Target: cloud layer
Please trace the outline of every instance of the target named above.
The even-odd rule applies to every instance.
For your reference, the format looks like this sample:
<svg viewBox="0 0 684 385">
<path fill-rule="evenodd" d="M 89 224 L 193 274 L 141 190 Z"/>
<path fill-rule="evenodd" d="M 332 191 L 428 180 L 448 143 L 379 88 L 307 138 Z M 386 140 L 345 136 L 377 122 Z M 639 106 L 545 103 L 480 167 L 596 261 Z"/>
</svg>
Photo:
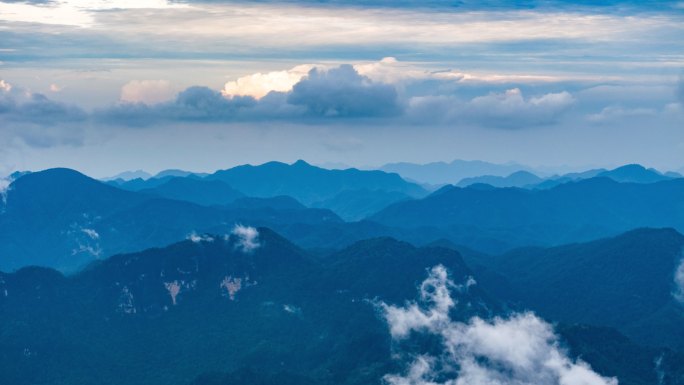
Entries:
<svg viewBox="0 0 684 385">
<path fill-rule="evenodd" d="M 40 93 L 34 93 L 29 90 L 14 86 L 4 80 L 0 80 L 0 128 L 0 139 L 6 146 L 18 140 L 33 147 L 47 147 L 57 144 L 79 144 L 82 139 L 82 123 L 87 121 L 89 117 L 87 112 L 78 107 L 55 101 Z"/>
<path fill-rule="evenodd" d="M 221 93 L 206 87 L 194 86 L 179 93 L 173 101 L 154 104 L 148 104 L 138 100 L 131 102 L 124 100 L 116 106 L 98 111 L 96 117 L 102 122 L 142 125 L 153 123 L 157 121 L 233 121 L 287 119 L 385 117 L 401 114 L 402 110 L 394 86 L 374 81 L 360 74 L 350 64 L 331 68 L 313 68 L 297 82 L 290 84 L 298 75 L 292 71 L 247 77 L 234 83 L 228 82 Z"/>
<path fill-rule="evenodd" d="M 142 88 L 157 88 L 157 84 L 144 86 L 140 82 L 126 84 L 125 90 L 132 88 L 117 106 L 97 111 L 96 115 L 100 122 L 140 126 L 162 121 L 201 121 L 212 122 L 285 120 L 294 121 L 367 118 L 385 119 L 392 124 L 401 123 L 398 119 L 405 117 L 416 125 L 446 124 L 466 124 L 499 128 L 520 128 L 553 124 L 575 104 L 575 98 L 567 91 L 551 92 L 527 96 L 518 88 L 505 89 L 463 99 L 459 93 L 461 85 L 476 82 L 489 84 L 487 78 L 455 72 L 431 73 L 402 65 L 393 58 L 386 58 L 379 62 L 356 65 L 344 64 L 337 66 L 306 64 L 289 70 L 254 74 L 226 83 L 221 93 L 206 87 L 191 87 L 181 92 L 172 101 L 159 103 L 145 103 Z M 496 88 L 503 88 L 495 81 Z"/>
<path fill-rule="evenodd" d="M 531 384 L 540 385 L 617 385 L 617 379 L 604 377 L 595 372 L 585 362 L 572 360 L 561 348 L 551 325 L 530 313 L 515 314 L 508 318 L 496 318 L 490 321 L 475 317 L 467 322 L 452 321 L 449 317 L 449 312 L 458 302 L 450 296 L 450 291 L 468 290 L 463 286 L 458 286 L 449 280 L 446 269 L 442 266 L 435 266 L 420 288 L 421 304 L 413 302 L 400 307 L 383 304 L 383 310 L 393 338 L 397 340 L 405 339 L 413 333 L 422 333 L 437 336 L 443 345 L 443 351 L 440 356 L 418 355 L 404 373 L 386 375 L 383 380 L 390 385 L 463 385 L 480 384 L 503 385 Z"/>
</svg>

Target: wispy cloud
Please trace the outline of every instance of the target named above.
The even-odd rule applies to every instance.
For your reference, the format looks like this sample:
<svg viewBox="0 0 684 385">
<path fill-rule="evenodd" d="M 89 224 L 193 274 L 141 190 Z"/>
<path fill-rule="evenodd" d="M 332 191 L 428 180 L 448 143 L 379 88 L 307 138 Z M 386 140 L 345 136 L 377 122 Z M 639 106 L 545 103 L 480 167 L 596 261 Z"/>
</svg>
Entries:
<svg viewBox="0 0 684 385">
<path fill-rule="evenodd" d="M 658 112 L 653 109 L 647 108 L 626 108 L 619 106 L 609 106 L 604 108 L 598 113 L 589 115 L 587 119 L 592 122 L 599 123 L 604 123 L 611 122 L 622 119 L 631 119 L 652 116 Z"/>
<path fill-rule="evenodd" d="M 490 321 L 475 317 L 467 322 L 452 321 L 449 316 L 450 310 L 459 303 L 449 293 L 464 289 L 463 285 L 456 291 L 457 286 L 449 280 L 446 269 L 442 266 L 435 266 L 420 288 L 421 303 L 411 302 L 402 307 L 383 304 L 384 313 L 393 338 L 399 340 L 406 339 L 413 333 L 425 333 L 437 336 L 443 345 L 443 351 L 438 357 L 425 354 L 417 355 L 403 374 L 387 374 L 384 379 L 388 385 L 442 385 L 493 384 L 507 385 L 522 384 L 553 385 L 557 384 L 572 385 L 617 385 L 617 379 L 604 377 L 594 371 L 584 362 L 571 359 L 561 347 L 552 326 L 530 313 L 515 314 L 507 318 L 496 318 Z"/>
<path fill-rule="evenodd" d="M 0 19 L 12 24 L 12 42 L 16 42 L 17 56 L 32 54 L 53 57 L 119 57 L 216 58 L 218 53 L 230 53 L 222 58 L 251 57 L 323 57 L 339 59 L 353 53 L 358 56 L 371 51 L 373 56 L 397 53 L 419 54 L 428 62 L 436 57 L 465 60 L 474 55 L 504 54 L 504 63 L 519 59 L 515 54 L 525 52 L 534 56 L 523 55 L 526 62 L 551 58 L 555 61 L 594 60 L 605 63 L 608 49 L 623 56 L 626 48 L 632 53 L 620 61 L 646 58 L 653 65 L 666 65 L 666 60 L 682 63 L 682 58 L 672 54 L 674 48 L 681 48 L 682 16 L 668 8 L 655 11 L 645 6 L 632 12 L 603 11 L 598 7 L 544 7 L 540 9 L 503 6 L 418 8 L 388 7 L 378 9 L 360 4 L 338 8 L 341 3 L 321 4 L 289 2 L 200 2 L 188 4 L 149 0 L 136 4 L 126 1 L 60 1 L 39 5 L 0 2 Z M 495 60 L 488 60 L 488 65 L 507 67 Z M 58 32 L 60 41 L 51 39 L 51 35 Z M 649 43 L 654 37 L 659 40 L 658 46 Z M 29 27 L 16 21 L 36 23 Z M 67 28 L 52 23 L 70 24 Z"/>
<path fill-rule="evenodd" d="M 96 25 L 96 19 L 93 12 L 109 10 L 151 9 L 182 8 L 183 5 L 162 0 L 74 0 L 44 0 L 10 1 L 0 1 L 0 20 L 46 24 L 68 25 L 82 27 L 92 27 Z"/>
<path fill-rule="evenodd" d="M 10 178 L 6 177 L 0 177 L 0 201 L 3 205 L 3 206 L 7 204 L 7 198 L 10 187 L 12 181 Z M 0 212 L 1 214 L 4 210 L 4 206 L 1 210 L 0 208 Z"/>
</svg>

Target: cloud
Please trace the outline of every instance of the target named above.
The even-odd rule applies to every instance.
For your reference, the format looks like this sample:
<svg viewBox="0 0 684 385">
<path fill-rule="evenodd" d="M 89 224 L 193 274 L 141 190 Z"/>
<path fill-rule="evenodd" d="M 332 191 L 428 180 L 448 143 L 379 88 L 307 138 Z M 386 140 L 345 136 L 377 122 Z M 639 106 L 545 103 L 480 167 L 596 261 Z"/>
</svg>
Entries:
<svg viewBox="0 0 684 385">
<path fill-rule="evenodd" d="M 11 91 L 12 89 L 12 85 L 8 83 L 4 80 L 0 79 L 0 92 L 5 93 L 7 93 Z"/>
<path fill-rule="evenodd" d="M 514 88 L 501 93 L 491 93 L 485 96 L 476 97 L 469 102 L 464 112 L 465 116 L 473 120 L 492 126 L 508 128 L 516 128 L 528 126 L 547 125 L 555 122 L 560 114 L 566 111 L 574 102 L 574 98 L 568 92 L 552 93 L 526 99 L 520 89 Z"/>
<path fill-rule="evenodd" d="M 207 87 L 193 86 L 179 93 L 173 101 L 154 104 L 124 101 L 112 107 L 96 111 L 95 115 L 100 122 L 138 126 L 142 126 L 161 121 L 198 121 L 213 122 L 267 120 L 298 120 L 321 117 L 342 118 L 390 116 L 400 114 L 402 110 L 394 87 L 387 84 L 374 82 L 358 73 L 351 65 L 342 65 L 338 67 L 327 69 L 320 67 L 313 68 L 287 92 L 270 89 L 274 87 L 287 88 L 290 81 L 296 78 L 295 72 L 300 70 L 286 71 L 277 75 L 263 75 L 245 78 L 250 80 L 238 81 L 232 87 L 229 82 L 220 93 Z"/>
<path fill-rule="evenodd" d="M 16 109 L 14 111 L 16 119 L 25 122 L 30 122 L 45 125 L 50 125 L 59 122 L 81 122 L 87 119 L 87 113 L 78 107 L 55 101 L 42 94 L 36 93 L 28 95 L 25 101 L 16 105 Z"/>
<path fill-rule="evenodd" d="M 439 337 L 444 351 L 440 356 L 422 354 L 415 357 L 403 374 L 389 374 L 384 377 L 385 383 L 391 385 L 459 385 L 482 384 L 510 385 L 523 384 L 548 385 L 617 385 L 617 379 L 604 377 L 595 372 L 583 361 L 570 359 L 561 347 L 551 325 L 531 313 L 514 314 L 508 318 L 498 318 L 488 321 L 475 316 L 467 322 L 458 322 L 450 319 L 449 312 L 458 302 L 450 296 L 450 288 L 458 287 L 448 279 L 446 269 L 441 265 L 433 268 L 420 288 L 421 304 L 413 302 L 401 307 L 382 304 L 392 337 L 396 340 L 406 339 L 413 333 L 425 333 Z"/>
<path fill-rule="evenodd" d="M 178 118 L 192 120 L 207 120 L 222 119 L 234 117 L 236 112 L 242 108 L 253 107 L 256 103 L 254 99 L 250 97 L 239 97 L 225 98 L 220 93 L 205 87 L 195 86 L 187 89 L 179 93 L 173 106 L 167 112 L 173 115 L 175 113 Z"/>
<path fill-rule="evenodd" d="M 313 66 L 308 64 L 303 64 L 295 67 L 289 70 L 260 73 L 251 74 L 226 83 L 222 91 L 223 95 L 228 97 L 239 96 L 250 96 L 256 99 L 260 99 L 272 91 L 279 92 L 288 92 L 292 90 L 293 86 L 309 73 Z"/>
<path fill-rule="evenodd" d="M 338 67 L 327 70 L 314 68 L 299 82 L 293 88 L 287 99 L 289 104 L 305 106 L 308 112 L 317 116 L 372 117 L 379 116 L 391 116 L 399 114 L 401 110 L 396 90 L 392 85 L 373 82 L 367 77 L 360 75 L 350 64 L 344 64 Z"/>
<path fill-rule="evenodd" d="M 412 121 L 419 123 L 429 121 L 444 123 L 466 123 L 478 126 L 513 129 L 549 125 L 557 122 L 561 115 L 567 111 L 575 103 L 575 98 L 569 92 L 549 93 L 533 97 L 525 97 L 520 89 L 516 88 L 500 92 L 492 92 L 483 96 L 478 96 L 468 100 L 463 100 L 455 95 L 433 95 L 413 97 L 409 101 L 409 109 L 407 113 Z"/>
<path fill-rule="evenodd" d="M 174 95 L 170 82 L 166 80 L 133 80 L 124 85 L 121 90 L 120 100 L 124 102 L 133 103 L 139 103 L 154 104 L 164 102 L 173 99 Z"/>
<path fill-rule="evenodd" d="M 675 299 L 684 304 L 684 257 L 680 263 L 675 272 L 674 276 L 675 290 L 673 294 Z"/>
<path fill-rule="evenodd" d="M 587 115 L 587 119 L 592 122 L 597 123 L 611 122 L 612 121 L 628 118 L 628 119 L 652 116 L 658 112 L 649 108 L 624 108 L 620 106 L 609 106 L 602 109 L 600 113 Z"/>
<path fill-rule="evenodd" d="M 184 7 L 165 0 L 77 0 L 23 0 L 19 1 L 15 0 L 9 1 L 5 0 L 0 3 L 0 20 L 17 21 L 21 22 L 75 26 L 82 27 L 93 27 L 97 22 L 97 18 L 91 13 L 95 11 L 133 9 L 162 9 L 167 8 Z"/>
<path fill-rule="evenodd" d="M 99 233 L 95 230 L 94 229 L 82 228 L 81 231 L 91 238 L 91 239 L 96 240 L 100 238 L 100 237 Z"/>
<path fill-rule="evenodd" d="M 142 126 L 161 121 L 203 121 L 207 122 L 220 121 L 229 121 L 239 119 L 241 110 L 253 108 L 256 104 L 256 100 L 251 97 L 241 97 L 237 96 L 229 98 L 224 97 L 221 93 L 207 87 L 192 86 L 179 93 L 173 101 L 155 104 L 123 102 L 109 108 L 95 111 L 95 117 L 99 122 L 115 124 L 121 124 L 135 126 Z"/>
<path fill-rule="evenodd" d="M 212 236 L 205 234 L 200 235 L 193 231 L 193 232 L 189 234 L 186 238 L 187 239 L 194 243 L 208 242 L 212 242 L 215 240 Z"/>
<path fill-rule="evenodd" d="M 680 77 L 677 88 L 677 95 L 679 103 L 683 106 L 684 106 L 684 77 Z"/>
<path fill-rule="evenodd" d="M 259 234 L 257 229 L 253 227 L 236 224 L 232 230 L 231 234 L 237 237 L 236 247 L 240 249 L 245 253 L 249 253 L 260 247 L 261 245 L 259 241 Z"/>
<path fill-rule="evenodd" d="M 254 74 L 226 83 L 220 91 L 202 86 L 192 86 L 171 97 L 171 83 L 166 80 L 133 80 L 122 87 L 120 101 L 116 104 L 87 113 L 79 108 L 55 102 L 40 94 L 33 94 L 32 99 L 20 103 L 14 98 L 0 98 L 0 114 L 4 111 L 13 111 L 14 121 L 31 123 L 35 125 L 68 124 L 87 121 L 114 126 L 143 127 L 162 123 L 199 122 L 209 123 L 271 121 L 294 123 L 310 122 L 320 124 L 324 121 L 363 118 L 375 118 L 378 125 L 402 125 L 409 122 L 416 126 L 445 125 L 454 126 L 463 125 L 512 129 L 556 124 L 575 103 L 575 97 L 566 91 L 548 92 L 549 86 L 542 87 L 545 91 L 532 96 L 525 96 L 519 87 L 507 89 L 498 80 L 489 82 L 484 75 L 462 73 L 457 71 L 429 72 L 389 57 L 376 62 L 335 66 L 306 64 L 282 71 Z M 589 118 L 598 121 L 618 112 L 607 108 L 602 114 Z M 10 84 L 4 83 L 3 87 L 11 90 L 8 94 L 17 94 Z M 358 147 L 358 143 L 349 142 L 345 146 Z M 22 113 L 22 108 L 34 111 Z"/>
<path fill-rule="evenodd" d="M 87 121 L 89 117 L 87 113 L 79 107 L 52 100 L 45 95 L 14 86 L 4 80 L 0 80 L 0 126 L 4 127 L 0 135 L 0 139 L 7 145 L 13 144 L 16 139 L 30 146 L 37 147 L 48 147 L 60 144 L 76 145 L 81 143 L 83 139 L 83 132 L 81 124 Z"/>
<path fill-rule="evenodd" d="M 11 187 L 10 186 L 12 182 L 12 179 L 8 177 L 2 177 L 4 178 L 0 178 L 0 202 L 1 202 L 3 206 L 7 204 L 7 201 L 8 193 Z M 3 208 L 0 212 L 4 211 L 4 206 Z"/>
</svg>

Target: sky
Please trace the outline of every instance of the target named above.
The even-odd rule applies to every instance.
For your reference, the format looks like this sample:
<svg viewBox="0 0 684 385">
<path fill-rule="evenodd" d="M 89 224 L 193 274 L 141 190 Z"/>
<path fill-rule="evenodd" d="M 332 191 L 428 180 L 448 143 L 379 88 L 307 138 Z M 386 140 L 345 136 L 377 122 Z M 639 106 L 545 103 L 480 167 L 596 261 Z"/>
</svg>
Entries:
<svg viewBox="0 0 684 385">
<path fill-rule="evenodd" d="M 126 0 L 0 0 L 0 173 L 68 166 L 99 178 L 123 171 L 142 169 L 153 172 L 169 168 L 209 171 L 246 163 L 305 160 L 318 164 L 340 163 L 357 167 L 374 167 L 397 161 L 421 163 L 458 159 L 521 163 L 539 168 L 564 170 L 637 163 L 660 169 L 684 171 L 684 1 L 593 1 L 527 0 L 509 1 L 379 0 L 206 1 Z"/>
</svg>

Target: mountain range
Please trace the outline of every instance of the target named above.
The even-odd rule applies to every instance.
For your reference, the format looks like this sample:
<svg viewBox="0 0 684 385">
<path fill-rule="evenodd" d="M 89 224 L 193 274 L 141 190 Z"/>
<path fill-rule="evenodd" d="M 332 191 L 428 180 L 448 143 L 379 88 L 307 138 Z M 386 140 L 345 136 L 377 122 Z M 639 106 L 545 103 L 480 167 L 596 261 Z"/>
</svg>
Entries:
<svg viewBox="0 0 684 385">
<path fill-rule="evenodd" d="M 499 176 L 505 176 L 518 171 L 523 171 L 534 172 L 532 168 L 515 163 L 499 164 L 475 160 L 463 160 L 457 159 L 450 162 L 435 162 L 424 164 L 417 164 L 404 162 L 396 163 L 391 163 L 381 166 L 380 170 L 399 174 L 403 177 L 421 183 L 436 185 L 453 184 L 463 179 L 486 175 Z"/>
<path fill-rule="evenodd" d="M 323 259 L 314 258 L 268 229 L 260 228 L 251 235 L 236 231 L 228 235 L 204 235 L 165 247 L 133 254 L 119 255 L 94 263 L 76 275 L 66 277 L 53 270 L 31 267 L 0 276 L 0 361 L 0 382 L 17 385 L 42 383 L 71 384 L 96 381 L 100 384 L 188 384 L 193 381 L 207 381 L 211 373 L 253 369 L 260 376 L 276 376 L 283 373 L 312 383 L 353 384 L 377 382 L 384 373 L 395 368 L 386 327 L 372 301 L 381 300 L 398 303 L 415 296 L 415 287 L 423 278 L 428 267 L 443 263 L 457 280 L 466 279 L 471 273 L 456 252 L 445 249 L 421 249 L 386 238 L 366 241 Z M 484 306 L 473 308 L 468 314 L 485 312 L 486 296 L 474 288 L 466 298 Z"/>
<path fill-rule="evenodd" d="M 637 229 L 613 237 L 582 243 L 546 248 L 524 247 L 496 256 L 485 255 L 455 246 L 450 247 L 463 250 L 464 259 L 480 278 L 480 283 L 497 298 L 513 303 L 518 307 L 533 309 L 545 317 L 567 323 L 589 324 L 617 329 L 638 343 L 649 346 L 665 346 L 684 352 L 684 302 L 679 294 L 684 287 L 676 278 L 678 269 L 684 262 L 684 236 L 672 229 L 659 229 Z"/>
<path fill-rule="evenodd" d="M 218 204 L 226 204 L 240 195 L 261 198 L 269 198 L 279 196 L 290 196 L 307 206 L 331 209 L 346 220 L 359 220 L 393 203 L 406 199 L 426 196 L 428 192 L 418 185 L 406 181 L 396 174 L 379 171 L 364 171 L 355 169 L 329 170 L 314 166 L 300 160 L 290 165 L 279 162 L 271 162 L 256 166 L 246 165 L 218 171 L 212 174 L 176 173 L 165 172 L 148 179 L 116 180 L 108 182 L 119 188 L 150 193 L 201 204 L 211 203 Z M 202 189 L 204 195 L 209 194 L 215 195 L 213 199 L 201 198 L 194 196 Z M 195 193 L 188 191 L 189 186 L 179 186 L 183 179 L 187 185 L 192 184 Z M 235 191 L 226 192 L 227 187 Z"/>
<path fill-rule="evenodd" d="M 563 184 L 549 189 L 535 190 L 516 188 L 497 188 L 487 185 L 474 185 L 464 188 L 449 186 L 443 188 L 423 199 L 396 203 L 368 218 L 385 226 L 418 229 L 428 227 L 438 228 L 448 232 L 460 232 L 465 227 L 476 228 L 472 232 L 491 237 L 511 247 L 529 245 L 550 245 L 582 241 L 613 235 L 639 227 L 671 227 L 684 232 L 684 179 L 670 179 L 655 183 L 619 183 L 603 176 Z M 487 251 L 498 251 L 492 243 Z"/>
<path fill-rule="evenodd" d="M 385 374 L 400 371 L 412 357 L 397 350 L 415 348 L 438 353 L 442 348 L 431 339 L 412 339 L 406 347 L 390 340 L 388 327 L 378 309 L 378 303 L 401 305 L 416 297 L 416 289 L 431 267 L 443 265 L 455 283 L 468 283 L 468 290 L 459 292 L 458 301 L 466 305 L 450 313 L 451 319 L 465 321 L 475 316 L 487 319 L 526 309 L 537 310 L 551 321 L 560 321 L 556 329 L 570 357 L 580 357 L 602 375 L 618 377 L 620 384 L 684 384 L 684 356 L 669 348 L 644 346 L 624 336 L 615 328 L 570 322 L 571 317 L 544 302 L 544 298 L 588 294 L 572 302 L 571 312 L 585 320 L 627 308 L 642 309 L 643 316 L 663 301 L 665 277 L 671 285 L 674 246 L 681 246 L 683 237 L 671 230 L 638 230 L 611 239 L 550 249 L 518 250 L 504 256 L 467 255 L 464 260 L 458 252 L 442 247 L 418 247 L 388 238 L 367 239 L 332 254 L 319 255 L 306 252 L 267 228 L 237 227 L 227 234 L 204 234 L 166 247 L 112 256 L 67 277 L 51 269 L 28 267 L 13 273 L 0 273 L 0 382 L 11 384 L 176 384 L 357 384 L 380 383 Z M 628 330 L 654 334 L 663 342 L 684 326 L 674 317 L 671 329 L 659 329 L 648 323 L 624 326 Z M 594 289 L 569 283 L 581 269 Z M 533 285 L 539 285 L 541 300 L 524 292 Z M 515 289 L 508 295 L 500 295 L 502 280 Z M 617 302 L 607 309 L 595 309 L 607 299 Z M 642 293 L 645 297 L 634 303 L 633 293 Z M 656 267 L 643 269 L 656 260 Z M 593 255 L 601 263 L 590 263 Z"/>
<path fill-rule="evenodd" d="M 542 189 L 554 187 L 565 183 L 598 177 L 605 177 L 621 183 L 653 183 L 671 179 L 682 178 L 682 175 L 675 172 L 669 172 L 664 174 L 652 168 L 648 169 L 638 164 L 630 164 L 610 170 L 600 169 L 596 169 L 542 178 L 530 172 L 524 171 L 518 171 L 506 176 L 502 176 L 486 175 L 462 179 L 455 185 L 459 187 L 465 187 L 476 184 L 487 184 L 496 187 L 515 187 L 535 189 Z"/>
<path fill-rule="evenodd" d="M 155 194 L 129 191 L 116 188 L 69 169 L 51 169 L 25 175 L 12 183 L 0 208 L 0 270 L 9 271 L 28 265 L 36 265 L 52 267 L 65 271 L 74 271 L 94 260 L 122 252 L 129 252 L 166 244 L 186 238 L 195 232 L 226 231 L 236 223 L 314 223 L 341 222 L 338 216 L 326 209 L 311 209 L 296 205 L 284 208 L 272 208 L 268 205 L 246 202 L 224 207 L 208 207 L 185 201 L 163 198 L 157 196 L 170 189 L 155 190 Z M 209 189 L 198 195 L 194 184 L 182 179 L 180 185 L 173 185 L 183 192 L 193 192 L 193 200 L 216 198 Z M 220 191 L 231 191 L 218 182 L 203 182 L 212 186 L 217 185 Z M 282 206 L 282 199 L 273 199 L 274 202 Z"/>
<path fill-rule="evenodd" d="M 66 168 L 15 174 L 0 204 L 0 384 L 100 384 L 259 385 L 308 384 L 337 385 L 382 383 L 388 374 L 401 373 L 419 356 L 444 357 L 447 346 L 419 328 L 402 340 L 394 339 L 397 329 L 439 316 L 439 302 L 434 270 L 442 267 L 449 278 L 447 287 L 454 304 L 447 316 L 459 331 L 485 324 L 508 336 L 502 327 L 516 320 L 531 319 L 548 327 L 567 360 L 581 360 L 602 376 L 614 377 L 626 385 L 684 384 L 684 181 L 637 165 L 566 175 L 565 182 L 543 187 L 499 187 L 479 182 L 466 187 L 446 186 L 430 194 L 417 185 L 383 171 L 327 170 L 299 162 L 244 166 L 206 175 L 169 173 L 160 177 L 102 182 Z M 522 172 L 514 178 L 537 178 Z M 483 355 L 482 364 L 494 357 Z"/>
<path fill-rule="evenodd" d="M 18 175 L 0 201 L 0 270 L 9 271 L 28 265 L 53 267 L 63 271 L 75 271 L 92 261 L 120 252 L 129 252 L 171 243 L 197 232 L 225 232 L 236 223 L 273 228 L 303 247 L 336 250 L 370 237 L 389 236 L 421 245 L 443 238 L 487 253 L 498 253 L 526 245 L 551 246 L 609 236 L 640 226 L 672 227 L 682 231 L 682 179 L 667 179 L 653 183 L 619 183 L 605 177 L 596 177 L 567 183 L 546 189 L 499 188 L 478 184 L 464 188 L 447 186 L 422 199 L 410 195 L 423 191 L 416 185 L 404 181 L 395 174 L 349 170 L 328 171 L 301 162 L 291 165 L 278 163 L 227 170 L 228 178 L 246 179 L 239 190 L 219 177 L 190 175 L 134 180 L 120 186 L 117 182 L 102 183 L 69 169 L 55 169 Z M 332 198 L 306 206 L 296 199 L 279 192 L 292 192 L 300 196 L 327 196 Z M 276 177 L 270 194 L 262 180 Z M 329 183 L 308 183 L 319 178 L 326 179 Z M 129 183 L 138 183 L 134 189 Z"/>
<path fill-rule="evenodd" d="M 652 168 L 647 169 L 641 165 L 633 164 L 622 166 L 612 170 L 601 168 L 595 168 L 584 171 L 560 172 L 564 167 L 559 167 L 549 173 L 549 169 L 532 167 L 510 162 L 503 164 L 498 164 L 475 160 L 471 161 L 457 160 L 450 162 L 436 162 L 424 164 L 404 163 L 391 163 L 380 167 L 379 169 L 388 172 L 396 173 L 409 180 L 428 185 L 439 186 L 453 184 L 462 187 L 478 183 L 486 183 L 498 187 L 532 187 L 543 181 L 547 181 L 549 187 L 570 181 L 595 177 L 602 173 L 606 176 L 621 182 L 631 182 L 648 183 L 667 178 L 682 178 L 682 170 L 670 171 L 663 173 Z M 539 179 L 532 178 L 530 173 Z"/>
</svg>

